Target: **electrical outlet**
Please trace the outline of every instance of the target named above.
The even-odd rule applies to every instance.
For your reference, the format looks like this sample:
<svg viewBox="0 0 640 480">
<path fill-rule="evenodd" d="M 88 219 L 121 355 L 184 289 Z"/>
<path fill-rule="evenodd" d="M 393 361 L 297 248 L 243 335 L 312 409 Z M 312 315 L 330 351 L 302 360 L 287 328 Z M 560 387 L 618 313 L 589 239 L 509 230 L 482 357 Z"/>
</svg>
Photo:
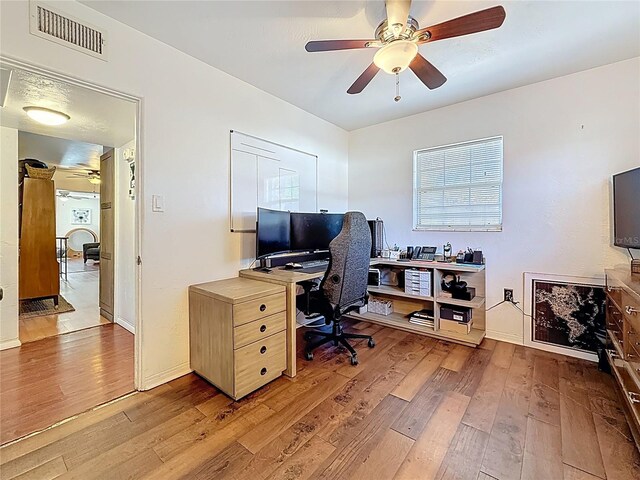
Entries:
<svg viewBox="0 0 640 480">
<path fill-rule="evenodd" d="M 513 289 L 509 289 L 505 288 L 504 291 L 504 301 L 513 303 L 514 301 Z"/>
</svg>

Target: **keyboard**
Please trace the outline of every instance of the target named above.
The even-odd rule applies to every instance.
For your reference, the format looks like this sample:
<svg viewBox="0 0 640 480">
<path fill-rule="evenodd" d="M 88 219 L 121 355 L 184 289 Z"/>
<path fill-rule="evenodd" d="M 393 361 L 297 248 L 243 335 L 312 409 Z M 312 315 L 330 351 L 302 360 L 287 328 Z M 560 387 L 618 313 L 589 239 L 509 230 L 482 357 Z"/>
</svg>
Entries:
<svg viewBox="0 0 640 480">
<path fill-rule="evenodd" d="M 327 267 L 329 262 L 328 260 L 310 260 L 312 261 L 308 261 L 300 262 L 304 269 L 305 268 L 317 267 L 322 266 Z"/>
<path fill-rule="evenodd" d="M 306 273 L 317 273 L 326 271 L 328 267 L 329 261 L 327 260 L 314 260 L 312 261 L 300 262 L 303 267 L 302 271 Z"/>
</svg>

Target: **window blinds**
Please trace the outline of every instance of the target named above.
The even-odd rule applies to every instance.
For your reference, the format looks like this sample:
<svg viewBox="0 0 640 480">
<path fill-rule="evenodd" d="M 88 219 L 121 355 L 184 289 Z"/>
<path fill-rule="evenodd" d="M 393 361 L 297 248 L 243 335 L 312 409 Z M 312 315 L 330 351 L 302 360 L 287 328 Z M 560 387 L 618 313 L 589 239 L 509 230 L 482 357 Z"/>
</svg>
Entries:
<svg viewBox="0 0 640 480">
<path fill-rule="evenodd" d="M 500 231 L 502 227 L 503 136 L 499 136 L 467 142 L 414 151 L 414 229 L 419 230 Z"/>
</svg>

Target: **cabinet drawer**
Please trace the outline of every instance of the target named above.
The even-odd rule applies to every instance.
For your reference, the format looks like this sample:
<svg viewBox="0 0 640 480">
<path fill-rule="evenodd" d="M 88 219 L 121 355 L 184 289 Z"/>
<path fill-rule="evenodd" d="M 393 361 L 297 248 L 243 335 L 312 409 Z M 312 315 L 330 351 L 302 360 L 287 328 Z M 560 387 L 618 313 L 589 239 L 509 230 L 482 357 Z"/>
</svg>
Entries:
<svg viewBox="0 0 640 480">
<path fill-rule="evenodd" d="M 255 320 L 259 319 L 284 311 L 286 307 L 286 295 L 284 293 L 271 295 L 255 300 L 233 305 L 233 321 L 235 326 L 242 325 Z"/>
<path fill-rule="evenodd" d="M 282 331 L 286 329 L 286 312 L 282 312 L 238 326 L 234 328 L 234 348 L 237 349 Z"/>
<path fill-rule="evenodd" d="M 616 276 L 608 275 L 606 277 L 606 294 L 618 307 L 622 307 L 622 295 L 623 289 L 621 283 L 614 277 Z"/>
<path fill-rule="evenodd" d="M 281 375 L 286 368 L 286 337 L 285 332 L 281 332 L 235 350 L 235 397 L 240 398 Z"/>
<path fill-rule="evenodd" d="M 622 292 L 622 298 L 620 306 L 622 310 L 622 313 L 627 321 L 636 332 L 640 332 L 640 302 L 637 302 L 635 298 L 634 298 L 626 292 Z"/>
</svg>

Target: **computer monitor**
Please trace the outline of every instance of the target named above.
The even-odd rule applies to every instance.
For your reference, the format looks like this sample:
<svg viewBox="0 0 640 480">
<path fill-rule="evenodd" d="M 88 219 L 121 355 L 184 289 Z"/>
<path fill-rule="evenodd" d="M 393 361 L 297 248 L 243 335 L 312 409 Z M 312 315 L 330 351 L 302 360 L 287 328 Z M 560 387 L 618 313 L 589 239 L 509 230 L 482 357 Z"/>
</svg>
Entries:
<svg viewBox="0 0 640 480">
<path fill-rule="evenodd" d="M 314 213 L 291 213 L 291 250 L 296 251 L 305 251 L 328 250 L 329 243 L 341 232 L 344 214 Z"/>
<path fill-rule="evenodd" d="M 614 237 L 614 245 L 625 248 L 640 249 L 640 168 L 636 168 L 613 176 Z"/>
<path fill-rule="evenodd" d="M 258 208 L 257 213 L 256 242 L 256 257 L 259 258 L 278 253 L 287 252 L 291 250 L 290 234 L 291 230 L 291 225 L 290 212 Z"/>
</svg>

